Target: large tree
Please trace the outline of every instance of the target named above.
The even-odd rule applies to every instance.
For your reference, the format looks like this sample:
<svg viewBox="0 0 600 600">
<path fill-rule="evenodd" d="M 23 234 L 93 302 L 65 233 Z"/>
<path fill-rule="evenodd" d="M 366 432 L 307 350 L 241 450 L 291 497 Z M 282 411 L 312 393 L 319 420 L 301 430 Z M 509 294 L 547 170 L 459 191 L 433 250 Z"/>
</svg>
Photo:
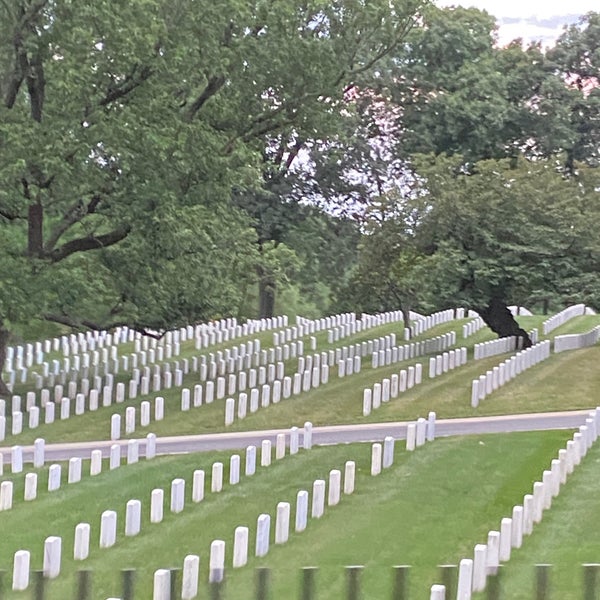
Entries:
<svg viewBox="0 0 600 600">
<path fill-rule="evenodd" d="M 239 297 L 234 281 L 242 273 L 251 273 L 258 261 L 246 214 L 231 204 L 232 191 L 264 188 L 265 156 L 275 171 L 284 169 L 301 138 L 327 136 L 346 86 L 397 45 L 422 2 L 417 0 L 364 2 L 210 2 L 206 0 L 140 0 L 118 5 L 107 0 L 18 0 L 0 3 L 0 242 L 3 276 L 0 286 L 0 365 L 11 331 L 32 318 L 51 319 L 68 325 L 107 328 L 124 321 L 139 328 L 164 327 L 234 311 Z"/>
<path fill-rule="evenodd" d="M 412 302 L 423 309 L 446 308 L 461 304 L 478 310 L 493 329 L 502 335 L 524 335 L 507 310 L 507 304 L 543 301 L 559 306 L 566 302 L 585 301 L 597 307 L 599 302 L 596 283 L 598 238 L 595 231 L 598 197 L 597 177 L 599 124 L 597 62 L 598 37 L 597 14 L 586 15 L 579 25 L 567 29 L 553 50 L 545 55 L 537 44 L 524 48 L 518 40 L 505 47 L 494 46 L 494 24 L 490 16 L 473 9 L 431 9 L 425 16 L 424 27 L 411 31 L 411 41 L 395 59 L 388 73 L 391 99 L 399 103 L 396 154 L 407 165 L 406 178 L 394 194 L 386 194 L 402 211 L 418 218 L 410 224 L 403 218 L 393 224 L 385 223 L 364 237 L 358 283 L 373 279 L 372 257 L 380 254 L 382 262 L 378 272 L 395 283 L 396 288 L 410 291 L 416 268 L 422 284 Z M 397 248 L 386 257 L 379 251 L 386 230 L 395 237 Z M 409 254 L 417 257 L 408 268 L 398 269 L 398 263 Z"/>
</svg>

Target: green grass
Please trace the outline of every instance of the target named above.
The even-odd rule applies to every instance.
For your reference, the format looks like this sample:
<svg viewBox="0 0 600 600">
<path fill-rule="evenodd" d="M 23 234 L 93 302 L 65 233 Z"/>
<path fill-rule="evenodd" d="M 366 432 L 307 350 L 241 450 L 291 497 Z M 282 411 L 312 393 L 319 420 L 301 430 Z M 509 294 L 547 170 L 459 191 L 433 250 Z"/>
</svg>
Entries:
<svg viewBox="0 0 600 600">
<path fill-rule="evenodd" d="M 437 564 L 457 563 L 461 558 L 471 556 L 474 544 L 485 542 L 488 530 L 498 528 L 501 517 L 509 516 L 572 433 L 564 431 L 441 439 L 412 454 L 397 450 L 395 466 L 376 478 L 369 476 L 370 445 L 358 444 L 319 448 L 279 462 L 219 494 L 209 494 L 201 504 L 191 504 L 191 477 L 194 469 L 204 468 L 210 485 L 210 467 L 216 459 L 228 464 L 230 452 L 163 457 L 90 478 L 52 493 L 46 493 L 47 469 L 39 470 L 38 500 L 23 503 L 23 475 L 2 477 L 15 481 L 15 507 L 0 514 L 0 567 L 12 574 L 12 555 L 19 548 L 32 550 L 32 569 L 41 569 L 43 541 L 49 535 L 63 536 L 63 575 L 50 584 L 48 599 L 72 597 L 74 570 L 82 567 L 94 569 L 94 599 L 120 595 L 118 570 L 128 567 L 138 568 L 138 598 L 150 598 L 153 570 L 165 567 L 180 567 L 187 552 L 201 555 L 201 580 L 206 581 L 209 544 L 216 537 L 227 541 L 227 561 L 230 565 L 234 527 L 244 524 L 250 527 L 250 555 L 253 551 L 256 519 L 261 512 L 271 513 L 272 540 L 276 502 L 290 500 L 293 515 L 296 493 L 351 459 L 357 462 L 357 491 L 300 534 L 293 534 L 286 546 L 272 547 L 267 559 L 251 559 L 247 568 L 228 573 L 225 600 L 248 598 L 257 565 L 272 567 L 273 598 L 297 598 L 298 567 L 318 564 L 318 598 L 340 598 L 344 588 L 343 565 L 363 563 L 364 600 L 388 597 L 392 564 L 411 564 L 411 600 L 427 599 L 430 585 L 439 580 Z M 600 345 L 596 347 L 553 355 L 486 398 L 476 410 L 470 407 L 470 381 L 507 358 L 508 354 L 474 362 L 430 381 L 428 377 L 428 356 L 375 370 L 365 358 L 362 373 L 341 379 L 333 368 L 329 384 L 258 411 L 227 429 L 233 431 L 285 428 L 310 420 L 316 425 L 411 420 L 435 410 L 439 418 L 582 409 L 598 406 Z M 533 562 L 556 563 L 556 597 L 570 598 L 582 562 L 598 560 L 600 549 L 596 503 L 600 465 L 600 450 L 594 449 L 574 474 L 551 509 L 505 569 L 508 598 L 531 597 Z M 43 437 L 49 442 L 108 439 L 111 415 L 159 394 L 133 400 L 6 438 L 4 448 Z M 224 431 L 224 400 L 181 414 L 179 388 L 160 392 L 166 401 L 166 420 L 136 431 L 132 437 L 141 437 L 150 431 L 162 436 Z M 423 383 L 373 412 L 368 418 L 362 417 L 362 389 L 418 361 L 423 363 Z M 317 333 L 318 352 L 395 332 L 401 344 L 402 327 L 391 323 L 327 345 L 325 332 Z M 97 549 L 101 511 L 109 509 L 118 511 L 118 544 L 110 550 Z M 92 524 L 92 556 L 77 565 L 72 560 L 74 526 L 81 521 Z M 472 345 L 495 337 L 485 328 L 463 341 L 462 326 L 465 321 L 442 324 L 416 339 L 426 339 L 455 329 L 459 346 Z M 143 510 L 142 533 L 134 538 L 123 537 L 125 505 L 130 498 L 141 499 Z M 169 485 L 176 476 L 187 479 L 186 510 L 178 516 L 168 513 Z M 160 525 L 149 524 L 149 494 L 156 486 L 165 489 L 165 521 Z M 600 322 L 600 317 L 588 316 L 572 320 L 548 336 L 587 332 Z M 545 316 L 519 317 L 524 329 L 540 328 Z M 272 344 L 272 331 L 260 335 L 263 349 Z M 199 354 L 188 341 L 180 358 Z M 30 591 L 9 596 L 20 600 L 32 596 Z M 197 379 L 190 375 L 184 384 L 192 388 Z M 285 367 L 288 374 L 296 369 L 294 359 Z M 202 352 L 215 352 L 226 344 Z M 305 337 L 305 354 L 311 352 Z M 518 589 L 530 590 L 520 597 Z"/>
<path fill-rule="evenodd" d="M 511 559 L 502 569 L 503 597 L 526 600 L 534 597 L 535 578 L 534 564 L 553 564 L 551 571 L 552 598 L 567 600 L 581 598 L 582 563 L 600 563 L 600 508 L 598 501 L 600 474 L 600 448 L 597 444 L 588 453 L 581 466 L 577 468 L 561 491 L 558 497 L 554 499 L 550 510 L 544 512 L 543 520 L 535 527 L 532 535 L 525 538 L 521 548 L 512 552 Z"/>
<path fill-rule="evenodd" d="M 292 534 L 287 545 L 273 547 L 264 559 L 252 558 L 246 568 L 227 572 L 227 600 L 246 598 L 254 574 L 253 567 L 263 565 L 273 569 L 273 598 L 295 598 L 299 566 L 319 565 L 319 598 L 339 597 L 343 584 L 343 566 L 351 564 L 365 565 L 364 584 L 368 598 L 383 598 L 388 592 L 390 567 L 395 564 L 411 564 L 412 598 L 425 598 L 425 591 L 437 580 L 437 564 L 456 563 L 471 552 L 474 544 L 486 540 L 487 531 L 497 527 L 501 518 L 508 515 L 572 435 L 567 431 L 442 438 L 413 453 L 405 452 L 398 443 L 395 465 L 377 477 L 370 477 L 370 444 L 356 444 L 317 448 L 280 461 L 218 494 L 209 493 L 201 504 L 191 504 L 189 484 L 194 468 L 205 468 L 209 490 L 210 466 L 217 459 L 228 464 L 229 453 L 212 453 L 160 458 L 91 477 L 53 493 L 41 492 L 34 502 L 15 501 L 14 509 L 0 514 L 0 565 L 10 570 L 13 552 L 24 548 L 32 551 L 32 569 L 41 569 L 43 541 L 49 534 L 63 536 L 63 574 L 50 584 L 48 598 L 65 598 L 71 593 L 75 568 L 91 568 L 94 572 L 94 599 L 119 594 L 118 570 L 131 567 L 138 568 L 138 598 L 150 598 L 152 574 L 156 568 L 181 567 L 185 554 L 192 553 L 201 555 L 201 581 L 206 581 L 209 546 L 213 538 L 226 540 L 227 564 L 231 564 L 233 532 L 238 524 L 250 527 L 250 555 L 253 551 L 257 516 L 264 512 L 271 514 L 271 541 L 274 535 L 276 503 L 289 500 L 294 515 L 296 492 L 301 489 L 311 490 L 314 479 L 326 479 L 331 468 L 343 469 L 345 460 L 357 461 L 356 491 L 318 520 L 310 519 L 306 532 Z M 76 564 L 71 560 L 74 528 L 79 521 L 92 523 L 92 551 L 89 560 Z M 118 512 L 118 543 L 113 549 L 97 549 L 100 514 L 109 508 Z M 134 538 L 123 537 L 125 501 L 132 498 L 141 499 L 143 508 L 142 533 Z M 168 513 L 169 484 L 174 477 L 184 477 L 188 483 L 185 512 L 175 515 Z M 150 491 L 158 486 L 165 489 L 165 521 L 159 525 L 148 523 Z M 18 599 L 29 597 L 29 592 L 10 596 Z M 14 494 L 22 499 L 22 486 Z M 40 490 L 45 485 L 40 474 Z"/>
</svg>

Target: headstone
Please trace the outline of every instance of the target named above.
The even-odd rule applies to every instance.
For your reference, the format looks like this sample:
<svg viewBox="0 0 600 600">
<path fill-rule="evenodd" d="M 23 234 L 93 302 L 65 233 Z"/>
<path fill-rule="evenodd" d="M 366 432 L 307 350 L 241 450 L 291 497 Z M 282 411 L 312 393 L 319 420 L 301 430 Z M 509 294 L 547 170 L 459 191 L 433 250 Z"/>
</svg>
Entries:
<svg viewBox="0 0 600 600">
<path fill-rule="evenodd" d="M 53 464 L 49 467 L 48 480 L 48 492 L 59 490 L 61 483 L 61 464 Z"/>
<path fill-rule="evenodd" d="M 286 437 L 284 433 L 278 433 L 276 439 L 276 456 L 275 454 L 276 461 L 285 457 L 286 443 Z"/>
<path fill-rule="evenodd" d="M 69 459 L 68 468 L 68 483 L 76 483 L 81 481 L 82 471 L 82 459 L 79 457 L 73 457 Z"/>
<path fill-rule="evenodd" d="M 117 414 L 113 414 L 111 417 L 111 428 L 110 439 L 114 441 L 120 439 L 121 419 L 121 415 Z"/>
<path fill-rule="evenodd" d="M 230 462 L 229 481 L 231 485 L 235 485 L 239 483 L 240 479 L 240 455 L 235 454 L 230 457 Z"/>
<path fill-rule="evenodd" d="M 312 423 L 307 421 L 304 425 L 303 446 L 304 450 L 308 450 L 312 448 L 312 430 L 313 428 Z"/>
<path fill-rule="evenodd" d="M 156 435 L 153 433 L 148 433 L 146 437 L 145 458 L 148 460 L 155 458 L 156 454 Z"/>
<path fill-rule="evenodd" d="M 257 529 L 256 538 L 255 555 L 258 557 L 263 557 L 269 552 L 270 530 L 270 515 L 266 514 L 260 514 L 257 520 Z"/>
<path fill-rule="evenodd" d="M 153 585 L 153 600 L 168 600 L 171 596 L 171 571 L 168 569 L 158 569 L 154 572 Z"/>
<path fill-rule="evenodd" d="M 93 476 L 100 474 L 102 469 L 102 454 L 101 450 L 94 450 L 91 452 L 90 469 L 90 475 Z"/>
<path fill-rule="evenodd" d="M 74 560 L 83 560 L 87 559 L 89 555 L 90 535 L 90 524 L 86 523 L 80 523 L 75 527 L 74 546 Z"/>
<path fill-rule="evenodd" d="M 308 511 L 308 496 L 309 498 L 308 491 L 302 490 L 297 493 L 296 511 L 295 520 L 295 531 L 298 532 L 304 531 L 307 525 Z"/>
<path fill-rule="evenodd" d="M 275 534 L 275 544 L 282 544 L 287 542 L 289 538 L 290 514 L 290 504 L 287 502 L 279 502 L 277 505 Z"/>
<path fill-rule="evenodd" d="M 112 547 L 116 541 L 117 519 L 117 513 L 114 511 L 108 510 L 103 512 L 101 516 L 100 535 L 100 540 L 99 544 L 100 548 L 105 548 Z"/>
<path fill-rule="evenodd" d="M 33 459 L 33 464 L 34 468 L 40 468 L 44 466 L 45 460 L 45 440 L 41 438 L 37 438 L 34 442 Z"/>
<path fill-rule="evenodd" d="M 37 496 L 37 473 L 27 473 L 25 478 L 24 501 L 30 501 L 35 500 Z M 0 503 L 0 511 L 2 509 L 1 502 Z"/>
<path fill-rule="evenodd" d="M 407 425 L 406 444 L 406 451 L 414 451 L 416 447 L 417 424 L 413 422 Z"/>
<path fill-rule="evenodd" d="M 372 444 L 371 461 L 371 475 L 374 476 L 381 474 L 382 464 L 382 445 L 379 443 Z"/>
<path fill-rule="evenodd" d="M 233 567 L 236 568 L 242 567 L 247 564 L 248 556 L 248 549 L 249 531 L 248 527 L 239 526 L 235 528 L 234 537 L 233 560 Z"/>
<path fill-rule="evenodd" d="M 261 446 L 261 466 L 270 466 L 271 462 L 271 450 L 272 445 L 270 440 L 263 440 Z"/>
<path fill-rule="evenodd" d="M 3 511 L 12 509 L 13 499 L 13 482 L 8 480 L 0 482 L 0 511 Z"/>
<path fill-rule="evenodd" d="M 210 548 L 209 567 L 209 583 L 217 583 L 222 581 L 224 576 L 225 548 L 225 542 L 222 540 L 214 540 L 211 544 Z"/>
<path fill-rule="evenodd" d="M 151 491 L 151 498 L 150 521 L 152 523 L 158 523 L 162 522 L 163 518 L 164 498 L 164 490 L 158 488 Z"/>
<path fill-rule="evenodd" d="M 199 573 L 200 557 L 196 555 L 187 555 L 184 559 L 182 576 L 181 597 L 182 600 L 191 600 L 197 597 L 198 593 L 199 579 Z"/>
<path fill-rule="evenodd" d="M 30 561 L 30 552 L 25 550 L 19 550 L 14 554 L 12 590 L 17 591 L 22 591 L 27 589 L 29 585 Z"/>
<path fill-rule="evenodd" d="M 121 459 L 121 449 L 118 444 L 114 444 L 110 446 L 109 455 L 109 470 L 113 470 L 120 467 Z"/>
<path fill-rule="evenodd" d="M 204 498 L 205 476 L 204 470 L 194 470 L 193 475 L 192 501 L 196 503 L 201 502 Z"/>
<path fill-rule="evenodd" d="M 334 506 L 338 504 L 340 500 L 341 488 L 341 471 L 335 469 L 330 471 L 329 478 L 328 499 L 327 506 Z"/>
<path fill-rule="evenodd" d="M 137 463 L 139 460 L 139 443 L 137 439 L 133 439 L 128 441 L 127 448 L 127 464 L 129 465 Z"/>
<path fill-rule="evenodd" d="M 256 446 L 248 446 L 246 449 L 246 465 L 244 473 L 247 476 L 256 474 Z"/>
<path fill-rule="evenodd" d="M 479 592 L 485 590 L 487 575 L 487 546 L 484 544 L 477 544 L 474 549 L 474 555 L 472 575 L 472 590 L 475 592 Z"/>
<path fill-rule="evenodd" d="M 182 512 L 184 508 L 185 498 L 185 480 L 181 478 L 175 478 L 171 483 L 171 494 L 170 509 L 172 513 L 177 513 Z"/>
<path fill-rule="evenodd" d="M 139 534 L 141 527 L 141 502 L 136 499 L 131 499 L 126 504 L 125 527 L 125 536 L 135 536 Z"/>
<path fill-rule="evenodd" d="M 324 515 L 325 497 L 325 485 L 326 485 L 324 480 L 315 480 L 313 484 L 313 492 L 312 501 L 311 516 L 314 518 L 319 518 Z"/>
<path fill-rule="evenodd" d="M 356 467 L 354 461 L 348 461 L 345 463 L 344 480 L 344 494 L 351 494 L 354 492 L 355 482 L 355 477 Z"/>
<path fill-rule="evenodd" d="M 216 493 L 221 492 L 223 488 L 223 463 L 219 462 L 215 462 L 212 466 L 211 487 L 211 492 Z"/>
</svg>

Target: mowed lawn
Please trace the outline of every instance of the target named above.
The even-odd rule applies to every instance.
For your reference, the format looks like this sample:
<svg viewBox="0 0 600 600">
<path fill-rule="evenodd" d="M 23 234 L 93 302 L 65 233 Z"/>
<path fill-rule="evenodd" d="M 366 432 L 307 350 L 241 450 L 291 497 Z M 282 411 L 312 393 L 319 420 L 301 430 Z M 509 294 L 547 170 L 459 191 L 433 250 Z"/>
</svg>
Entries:
<svg viewBox="0 0 600 600">
<path fill-rule="evenodd" d="M 272 598 L 297 598 L 298 571 L 301 566 L 319 565 L 317 580 L 320 598 L 337 598 L 344 592 L 344 565 L 364 565 L 364 599 L 388 597 L 393 564 L 410 564 L 411 598 L 427 599 L 429 587 L 439 579 L 437 564 L 455 564 L 472 553 L 473 546 L 486 540 L 488 530 L 498 528 L 501 519 L 512 511 L 572 435 L 571 430 L 441 438 L 409 454 L 397 441 L 394 466 L 375 478 L 370 475 L 370 443 L 320 447 L 277 461 L 235 486 L 226 485 L 222 493 L 209 493 L 200 504 L 191 503 L 191 477 L 194 469 L 203 468 L 207 474 L 206 490 L 210 490 L 211 464 L 218 459 L 228 465 L 230 453 L 210 453 L 158 458 L 104 473 L 48 494 L 41 470 L 39 499 L 26 503 L 22 499 L 23 474 L 7 477 L 15 480 L 15 508 L 0 514 L 0 566 L 11 573 L 13 553 L 20 548 L 32 551 L 32 569 L 42 568 L 43 540 L 51 534 L 63 537 L 63 574 L 49 584 L 47 598 L 70 598 L 74 586 L 73 571 L 78 568 L 93 569 L 93 598 L 120 597 L 119 569 L 137 568 L 136 598 L 151 598 L 152 573 L 158 568 L 181 567 L 186 553 L 200 554 L 202 587 L 207 580 L 210 541 L 221 538 L 226 542 L 227 565 L 231 564 L 234 527 L 244 524 L 250 528 L 250 556 L 254 548 L 257 517 L 263 512 L 271 515 L 271 542 L 274 538 L 276 504 L 281 501 L 291 502 L 294 515 L 296 494 L 301 488 L 311 492 L 314 479 L 327 479 L 330 469 L 344 469 L 345 460 L 354 460 L 357 466 L 356 493 L 343 497 L 338 506 L 328 508 L 320 520 L 311 519 L 305 532 L 291 534 L 288 544 L 272 547 L 264 559 L 250 559 L 248 566 L 237 570 L 227 568 L 226 600 L 247 599 L 254 580 L 254 566 L 267 566 L 272 569 Z M 109 508 L 118 512 L 118 540 L 115 548 L 98 549 L 100 514 Z M 89 522 L 92 527 L 90 559 L 76 564 L 72 559 L 74 529 L 78 522 Z M 136 537 L 124 538 L 124 505 L 131 498 L 141 499 L 143 510 L 142 532 Z M 169 513 L 169 485 L 175 476 L 186 479 L 186 508 L 178 515 Z M 153 488 L 165 489 L 165 520 L 159 524 L 149 524 L 149 497 Z M 582 474 L 597 466 L 592 454 L 581 468 Z M 590 547 L 600 552 L 600 536 L 589 535 Z M 9 598 L 31 598 L 31 591 L 9 594 Z M 570 481 L 558 500 L 568 503 Z M 599 478 L 589 476 L 589 486 Z M 572 478 L 577 485 L 578 472 Z"/>
</svg>

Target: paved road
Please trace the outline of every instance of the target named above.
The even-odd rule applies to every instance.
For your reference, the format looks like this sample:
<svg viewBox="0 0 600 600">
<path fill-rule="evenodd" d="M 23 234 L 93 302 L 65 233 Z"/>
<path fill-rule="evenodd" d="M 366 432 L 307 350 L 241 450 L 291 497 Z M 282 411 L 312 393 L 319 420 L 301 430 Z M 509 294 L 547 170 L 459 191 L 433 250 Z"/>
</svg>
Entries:
<svg viewBox="0 0 600 600">
<path fill-rule="evenodd" d="M 583 424 L 590 410 L 452 419 L 439 419 L 436 423 L 436 436 L 472 435 L 509 432 L 576 428 Z M 268 439 L 274 442 L 278 433 L 288 433 L 289 430 L 280 429 L 248 432 L 224 433 L 157 438 L 157 454 L 187 453 L 214 450 L 243 449 L 250 445 L 260 445 L 262 440 Z M 383 423 L 313 427 L 313 444 L 317 445 L 362 442 L 382 441 L 385 436 L 391 436 L 397 439 L 405 439 L 408 422 Z M 92 450 L 100 449 L 106 458 L 109 454 L 110 445 L 117 443 L 121 445 L 121 453 L 126 455 L 128 440 L 115 441 L 97 441 L 73 443 L 47 444 L 45 450 L 46 461 L 61 461 L 78 456 L 88 459 Z M 25 462 L 32 460 L 32 446 L 23 446 Z M 5 462 L 10 462 L 10 448 L 0 448 Z M 145 447 L 145 438 L 140 439 L 140 454 L 143 455 Z"/>
</svg>

